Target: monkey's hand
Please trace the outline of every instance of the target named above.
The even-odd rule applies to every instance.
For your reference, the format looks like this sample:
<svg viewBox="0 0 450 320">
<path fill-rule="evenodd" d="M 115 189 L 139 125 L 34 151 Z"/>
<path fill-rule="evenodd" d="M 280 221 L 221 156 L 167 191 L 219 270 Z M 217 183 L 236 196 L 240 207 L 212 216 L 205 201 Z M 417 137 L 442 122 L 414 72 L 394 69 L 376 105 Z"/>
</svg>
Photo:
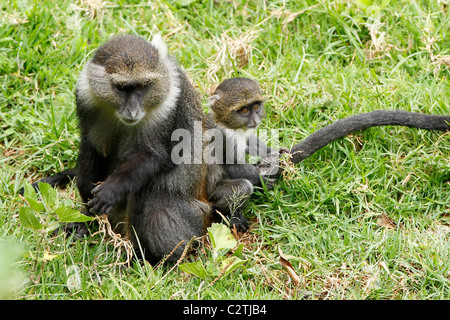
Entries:
<svg viewBox="0 0 450 320">
<path fill-rule="evenodd" d="M 276 180 L 276 178 L 266 178 L 265 181 L 266 187 L 268 190 L 272 190 L 275 184 Z"/>
<path fill-rule="evenodd" d="M 92 190 L 92 194 L 94 195 L 93 199 L 88 202 L 89 211 L 94 214 L 108 214 L 112 210 L 116 203 L 121 200 L 122 196 L 116 189 L 113 184 L 109 183 L 108 180 L 97 186 Z"/>
<path fill-rule="evenodd" d="M 284 154 L 289 152 L 289 150 L 283 147 L 278 150 L 271 153 L 266 157 L 262 159 L 261 160 L 257 165 L 258 168 L 262 176 L 271 177 L 276 177 L 280 175 L 283 170 L 279 158 Z"/>
</svg>

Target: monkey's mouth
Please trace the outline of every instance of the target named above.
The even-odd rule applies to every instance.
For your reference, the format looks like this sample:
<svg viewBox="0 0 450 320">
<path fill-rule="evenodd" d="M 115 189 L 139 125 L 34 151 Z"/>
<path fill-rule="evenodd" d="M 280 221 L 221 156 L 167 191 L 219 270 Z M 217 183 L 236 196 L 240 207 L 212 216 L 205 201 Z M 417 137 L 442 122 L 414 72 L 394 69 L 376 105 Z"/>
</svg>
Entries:
<svg viewBox="0 0 450 320">
<path fill-rule="evenodd" d="M 136 125 L 139 121 L 140 123 L 141 118 L 131 118 L 119 117 L 120 121 L 127 125 L 131 125 L 129 126 Z"/>
<path fill-rule="evenodd" d="M 136 124 L 141 120 L 139 119 L 121 119 L 123 120 L 125 124 L 131 125 L 135 125 Z"/>
<path fill-rule="evenodd" d="M 137 114 L 133 116 L 125 113 L 124 112 L 116 111 L 116 117 L 123 123 L 127 125 L 135 125 L 142 120 L 143 116 L 143 114 Z"/>
</svg>

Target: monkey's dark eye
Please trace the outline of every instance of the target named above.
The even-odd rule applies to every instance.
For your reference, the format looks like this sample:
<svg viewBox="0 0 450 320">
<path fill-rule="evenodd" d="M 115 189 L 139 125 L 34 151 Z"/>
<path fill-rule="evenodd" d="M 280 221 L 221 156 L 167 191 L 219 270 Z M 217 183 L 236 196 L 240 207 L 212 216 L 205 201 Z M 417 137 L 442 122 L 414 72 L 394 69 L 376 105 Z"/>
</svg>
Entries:
<svg viewBox="0 0 450 320">
<path fill-rule="evenodd" d="M 241 113 L 246 114 L 249 112 L 249 108 L 247 107 L 242 107 L 244 108 L 240 109 Z"/>
<path fill-rule="evenodd" d="M 116 84 L 115 87 L 119 92 L 130 92 L 134 90 L 142 90 L 146 88 L 146 85 L 144 84 L 135 84 L 131 85 L 131 84 L 126 85 L 120 84 Z"/>
<path fill-rule="evenodd" d="M 260 106 L 259 104 L 255 104 L 254 106 L 253 104 L 253 109 L 256 110 L 258 110 Z"/>
<path fill-rule="evenodd" d="M 124 92 L 128 90 L 128 87 L 124 85 L 115 85 L 115 88 L 119 91 Z"/>
</svg>

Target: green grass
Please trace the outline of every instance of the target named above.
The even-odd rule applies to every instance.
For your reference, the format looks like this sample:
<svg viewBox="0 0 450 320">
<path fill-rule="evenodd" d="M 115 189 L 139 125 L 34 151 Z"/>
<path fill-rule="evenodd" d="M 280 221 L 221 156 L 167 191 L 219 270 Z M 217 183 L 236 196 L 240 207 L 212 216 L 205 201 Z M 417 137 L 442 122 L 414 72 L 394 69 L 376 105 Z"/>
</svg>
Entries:
<svg viewBox="0 0 450 320">
<path fill-rule="evenodd" d="M 266 106 L 268 116 L 262 128 L 280 128 L 281 145 L 288 147 L 321 127 L 346 116 L 378 109 L 398 109 L 435 114 L 450 114 L 449 54 L 450 49 L 448 1 L 391 1 L 380 13 L 381 27 L 373 35 L 369 33 L 367 12 L 352 1 L 225 1 L 130 1 L 106 2 L 96 10 L 88 5 L 102 1 L 3 1 L 0 5 L 0 244 L 0 282 L 8 280 L 9 291 L 0 291 L 1 297 L 26 299 L 301 299 L 450 299 L 450 293 L 450 200 L 450 135 L 398 127 L 373 128 L 353 134 L 331 144 L 288 171 L 271 192 L 257 191 L 249 202 L 246 214 L 255 222 L 250 232 L 239 242 L 245 244 L 242 254 L 246 262 L 242 268 L 218 279 L 201 279 L 169 266 L 155 267 L 141 261 L 123 269 L 117 262 L 126 260 L 125 253 L 101 232 L 81 242 L 61 235 L 35 233 L 21 226 L 18 216 L 19 208 L 26 203 L 16 194 L 24 181 L 32 181 L 75 165 L 79 138 L 73 92 L 78 74 L 91 53 L 111 36 L 118 33 L 132 33 L 148 38 L 160 31 L 170 50 L 187 72 L 205 103 L 209 88 L 228 77 L 245 76 L 258 80 L 268 98 Z M 297 285 L 279 263 L 279 247 L 288 258 L 303 283 Z M 59 193 L 61 199 L 76 208 L 82 207 L 75 186 Z M 378 221 L 382 213 L 394 221 L 394 228 Z M 199 255 L 186 257 L 185 262 L 209 258 L 202 250 Z M 71 286 L 75 269 L 80 281 Z"/>
</svg>

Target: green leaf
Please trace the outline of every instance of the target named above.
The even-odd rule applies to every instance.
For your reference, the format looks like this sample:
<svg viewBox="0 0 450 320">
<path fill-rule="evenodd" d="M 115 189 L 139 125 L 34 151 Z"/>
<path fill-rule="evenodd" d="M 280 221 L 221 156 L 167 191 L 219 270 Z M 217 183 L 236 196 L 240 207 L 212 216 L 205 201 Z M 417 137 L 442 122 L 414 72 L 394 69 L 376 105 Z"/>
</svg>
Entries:
<svg viewBox="0 0 450 320">
<path fill-rule="evenodd" d="M 198 262 L 186 263 L 180 264 L 179 266 L 181 270 L 187 273 L 195 275 L 201 278 L 204 278 L 208 276 L 208 274 L 204 266 L 203 265 L 202 261 L 196 261 Z"/>
<path fill-rule="evenodd" d="M 380 4 L 380 8 L 383 9 L 389 5 L 390 1 L 391 0 L 382 0 L 382 3 Z"/>
<path fill-rule="evenodd" d="M 31 184 L 29 183 L 25 183 L 23 187 L 24 189 L 24 197 L 29 198 L 36 200 L 37 200 L 37 194 L 35 190 Z"/>
<path fill-rule="evenodd" d="M 241 258 L 242 258 L 243 254 L 242 256 L 243 247 L 244 249 L 244 244 L 242 244 L 244 243 L 240 244 L 238 248 L 237 248 L 233 254 L 233 256 L 235 256 Z"/>
<path fill-rule="evenodd" d="M 63 206 L 65 207 L 60 207 L 55 210 L 55 212 L 58 216 L 59 220 L 62 222 L 84 222 L 91 221 L 95 219 L 94 217 L 90 217 L 83 214 L 77 210 L 67 207 Z"/>
<path fill-rule="evenodd" d="M 360 8 L 363 9 L 367 9 L 372 3 L 372 1 L 370 0 L 355 0 L 356 5 Z"/>
<path fill-rule="evenodd" d="M 237 242 L 231 233 L 229 228 L 223 224 L 217 223 L 213 223 L 211 227 L 208 228 L 208 232 L 213 248 L 214 258 L 224 254 L 237 245 Z"/>
<path fill-rule="evenodd" d="M 42 211 L 45 208 L 43 204 L 33 199 L 24 197 L 30 206 L 31 207 L 37 212 L 38 212 Z"/>
<path fill-rule="evenodd" d="M 58 206 L 58 198 L 56 190 L 49 185 L 51 184 L 43 183 L 39 182 L 39 187 L 40 193 L 46 209 L 50 212 L 54 211 Z"/>
<path fill-rule="evenodd" d="M 38 212 L 43 210 L 44 209 L 44 205 L 42 203 L 38 202 L 38 196 L 35 190 L 31 184 L 25 182 L 24 187 L 24 197 L 25 199 L 32 208 Z"/>
<path fill-rule="evenodd" d="M 33 229 L 34 230 L 38 230 L 43 228 L 42 224 L 40 223 L 38 219 L 35 215 L 35 211 L 31 208 L 27 207 L 22 207 L 20 208 L 19 209 L 19 219 L 22 226 Z"/>
<path fill-rule="evenodd" d="M 58 229 L 61 225 L 62 224 L 56 221 L 51 221 L 53 222 L 49 222 L 45 229 L 46 234 L 47 233 L 49 233 L 53 232 L 53 231 Z"/>
<path fill-rule="evenodd" d="M 179 5 L 182 6 L 187 6 L 196 1 L 197 0 L 179 0 Z"/>
<path fill-rule="evenodd" d="M 245 260 L 243 260 L 237 257 L 233 256 L 232 257 L 224 259 L 222 262 L 222 271 L 225 267 L 229 266 L 228 267 L 225 272 L 226 275 L 244 264 Z"/>
</svg>

